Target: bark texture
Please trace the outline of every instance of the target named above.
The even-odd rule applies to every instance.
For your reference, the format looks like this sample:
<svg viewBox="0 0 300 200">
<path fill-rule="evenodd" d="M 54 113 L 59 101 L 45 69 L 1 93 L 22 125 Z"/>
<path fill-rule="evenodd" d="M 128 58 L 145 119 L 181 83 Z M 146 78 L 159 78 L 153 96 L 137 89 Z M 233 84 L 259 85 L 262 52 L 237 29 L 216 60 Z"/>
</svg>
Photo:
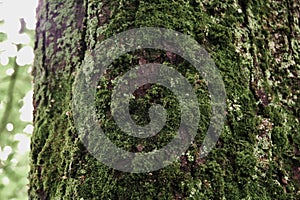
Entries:
<svg viewBox="0 0 300 200">
<path fill-rule="evenodd" d="M 36 33 L 34 74 L 34 130 L 31 146 L 31 162 L 29 194 L 30 199 L 157 199 L 300 199 L 300 50 L 300 4 L 298 0 L 248 0 L 180 0 L 176 1 L 162 0 L 148 1 L 70 0 L 63 1 L 53 0 L 40 0 Z M 87 152 L 78 137 L 72 117 L 72 87 L 76 73 L 84 59 L 84 55 L 93 50 L 96 44 L 117 33 L 133 28 L 145 26 L 155 26 L 169 28 L 191 36 L 207 49 L 214 60 L 223 77 L 227 94 L 227 120 L 222 134 L 214 150 L 204 159 L 199 159 L 199 148 L 207 125 L 204 120 L 209 119 L 209 114 L 204 114 L 203 124 L 199 124 L 199 135 L 188 151 L 173 164 L 163 169 L 151 173 L 139 174 L 125 173 L 111 169 L 100 163 Z M 114 63 L 104 82 L 98 92 L 97 103 L 100 117 L 112 141 L 119 132 L 109 117 L 108 107 L 112 80 L 135 65 L 143 63 L 154 62 L 173 64 L 196 87 L 199 101 L 203 106 L 202 112 L 207 113 L 209 102 L 205 96 L 206 86 L 185 61 L 167 52 L 145 50 L 136 52 L 122 57 Z M 150 92 L 144 87 L 135 94 L 141 100 L 132 105 L 138 105 L 133 114 L 140 123 L 147 123 L 147 106 L 149 101 L 146 94 L 166 99 L 170 96 L 154 86 Z M 142 147 L 149 150 L 156 148 L 143 141 L 121 138 L 119 145 L 132 151 L 140 151 Z M 158 146 L 163 146 L 169 141 L 157 137 Z"/>
</svg>

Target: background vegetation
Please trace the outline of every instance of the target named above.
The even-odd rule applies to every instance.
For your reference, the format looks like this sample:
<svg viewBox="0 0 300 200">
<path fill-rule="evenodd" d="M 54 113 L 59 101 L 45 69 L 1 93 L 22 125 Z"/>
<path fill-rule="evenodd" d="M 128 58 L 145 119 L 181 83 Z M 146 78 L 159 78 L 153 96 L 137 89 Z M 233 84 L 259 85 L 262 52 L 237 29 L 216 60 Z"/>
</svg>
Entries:
<svg viewBox="0 0 300 200">
<path fill-rule="evenodd" d="M 34 21 L 34 3 L 37 0 L 18 1 L 20 0 L 12 0 L 8 1 L 0 1 L 0 199 L 5 200 L 13 199 L 18 200 L 28 199 L 27 192 L 29 163 L 29 153 L 30 137 L 33 128 L 32 123 L 32 107 L 31 103 L 32 95 L 32 82 L 31 73 L 33 57 Z"/>
</svg>

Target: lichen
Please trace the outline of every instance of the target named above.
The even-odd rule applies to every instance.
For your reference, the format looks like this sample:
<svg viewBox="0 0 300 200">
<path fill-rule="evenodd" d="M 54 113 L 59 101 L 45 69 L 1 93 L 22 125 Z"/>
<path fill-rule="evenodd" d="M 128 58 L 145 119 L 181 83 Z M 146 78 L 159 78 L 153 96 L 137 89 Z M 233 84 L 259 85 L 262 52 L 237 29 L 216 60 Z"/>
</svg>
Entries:
<svg viewBox="0 0 300 200">
<path fill-rule="evenodd" d="M 285 2 L 272 0 L 264 2 L 256 0 L 250 1 L 240 0 L 213 1 L 183 0 L 177 1 L 157 0 L 149 2 L 141 1 L 71 1 L 58 2 L 49 0 L 40 6 L 37 34 L 34 76 L 35 81 L 34 92 L 35 115 L 34 122 L 35 128 L 32 139 L 30 182 L 29 194 L 31 199 L 300 199 L 300 185 L 298 168 L 300 164 L 299 150 L 300 142 L 299 109 L 300 105 L 299 48 L 299 2 L 291 0 Z M 84 55 L 93 50 L 96 44 L 113 35 L 131 28 L 144 26 L 155 26 L 169 28 L 189 35 L 199 42 L 211 55 L 221 73 L 227 91 L 227 121 L 217 145 L 207 157 L 201 159 L 199 148 L 203 140 L 210 116 L 209 97 L 205 83 L 191 65 L 178 56 L 174 59 L 165 52 L 147 49 L 126 54 L 115 61 L 100 84 L 95 101 L 97 106 L 99 117 L 102 121 L 108 137 L 121 147 L 133 151 L 148 151 L 165 145 L 174 134 L 173 129 L 168 129 L 154 141 L 140 140 L 124 136 L 120 137 L 120 131 L 108 114 L 112 80 L 141 62 L 159 62 L 173 66 L 184 75 L 196 89 L 202 117 L 199 125 L 198 134 L 190 148 L 172 165 L 157 171 L 141 174 L 130 174 L 111 169 L 98 161 L 89 154 L 78 137 L 72 117 L 72 85 L 77 71 L 84 59 Z M 133 117 L 137 123 L 144 124 L 149 122 L 148 113 L 149 104 L 154 100 L 169 106 L 169 127 L 175 128 L 178 121 L 178 103 L 167 90 L 153 84 L 150 90 L 141 90 L 138 98 L 130 105 L 134 108 Z"/>
</svg>

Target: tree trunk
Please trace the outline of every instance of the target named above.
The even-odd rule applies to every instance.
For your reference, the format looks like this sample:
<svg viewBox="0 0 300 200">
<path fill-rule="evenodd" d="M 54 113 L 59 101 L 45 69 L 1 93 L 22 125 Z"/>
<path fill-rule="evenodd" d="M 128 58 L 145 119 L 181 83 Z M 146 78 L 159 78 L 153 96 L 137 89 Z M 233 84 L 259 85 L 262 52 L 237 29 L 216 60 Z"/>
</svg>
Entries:
<svg viewBox="0 0 300 200">
<path fill-rule="evenodd" d="M 53 0 L 40 0 L 36 33 L 34 75 L 34 129 L 31 146 L 31 161 L 29 199 L 189 199 L 300 199 L 300 51 L 300 4 L 298 0 L 277 1 L 273 0 L 222 0 L 201 1 L 191 0 L 170 1 L 165 0 L 146 2 L 142 1 L 72 0 L 61 1 Z M 144 173 L 128 173 L 111 168 L 100 162 L 88 151 L 81 139 L 74 123 L 72 107 L 74 80 L 90 52 L 103 41 L 117 33 L 140 27 L 162 27 L 175 30 L 192 37 L 208 51 L 219 70 L 225 85 L 227 97 L 227 112 L 225 125 L 215 148 L 205 157 L 200 157 L 201 152 L 200 147 L 208 125 L 210 104 L 205 84 L 187 62 L 172 53 L 147 49 L 122 56 L 114 62 L 97 91 L 96 103 L 98 115 L 105 133 L 121 147 L 134 152 L 154 150 L 153 144 L 147 146 L 147 141 L 117 136 L 121 133 L 110 118 L 109 104 L 113 79 L 136 65 L 154 62 L 174 65 L 197 88 L 197 95 L 203 115 L 199 124 L 198 134 L 189 149 L 172 164 L 156 171 Z M 140 101 L 131 104 L 136 122 L 148 124 L 149 102 L 169 98 L 171 94 L 154 85 L 146 86 L 138 89 L 134 94 Z M 172 135 L 166 134 L 155 139 L 159 147 L 166 145 Z M 173 111 L 171 123 L 179 122 L 177 112 Z"/>
</svg>

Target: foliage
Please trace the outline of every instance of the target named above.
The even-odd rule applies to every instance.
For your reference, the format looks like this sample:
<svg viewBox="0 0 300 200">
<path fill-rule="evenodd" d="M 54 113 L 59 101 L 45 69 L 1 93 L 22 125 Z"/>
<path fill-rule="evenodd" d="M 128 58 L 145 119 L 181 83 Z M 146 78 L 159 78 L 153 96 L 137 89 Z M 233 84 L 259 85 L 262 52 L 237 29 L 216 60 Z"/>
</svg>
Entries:
<svg viewBox="0 0 300 200">
<path fill-rule="evenodd" d="M 13 199 L 20 200 L 27 199 L 27 183 L 28 185 L 27 174 L 29 169 L 28 160 L 29 143 L 32 126 L 30 120 L 32 114 L 28 108 L 28 102 L 30 102 L 31 93 L 29 92 L 32 88 L 32 85 L 30 73 L 31 65 L 22 62 L 21 53 L 30 47 L 32 50 L 33 42 L 33 30 L 28 30 L 24 21 L 20 19 L 21 29 L 19 33 L 28 38 L 29 40 L 25 41 L 21 41 L 14 43 L 8 38 L 11 36 L 4 32 L 0 32 L 0 199 Z M 16 51 L 9 52 L 8 47 L 10 47 Z M 30 57 L 27 53 L 25 56 Z M 3 25 L 6 22 L 2 21 Z"/>
</svg>

